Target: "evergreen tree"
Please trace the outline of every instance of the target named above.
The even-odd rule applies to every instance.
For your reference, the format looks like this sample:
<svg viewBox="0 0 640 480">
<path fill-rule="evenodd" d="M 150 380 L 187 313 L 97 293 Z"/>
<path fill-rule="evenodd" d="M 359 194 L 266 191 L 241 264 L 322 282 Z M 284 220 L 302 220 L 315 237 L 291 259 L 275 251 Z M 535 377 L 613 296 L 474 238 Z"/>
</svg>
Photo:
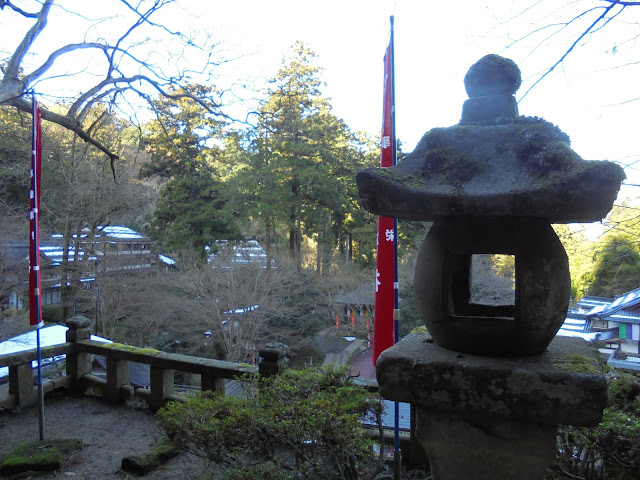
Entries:
<svg viewBox="0 0 640 480">
<path fill-rule="evenodd" d="M 594 266 L 593 260 L 595 243 L 584 236 L 582 229 L 570 227 L 566 224 L 556 224 L 552 226 L 564 247 L 568 257 L 571 279 L 571 297 L 575 302 L 587 294 Z"/>
<path fill-rule="evenodd" d="M 588 294 L 598 296 L 615 297 L 640 286 L 640 251 L 637 239 L 634 238 L 623 232 L 613 232 L 605 235 L 597 244 L 597 250 L 594 256 L 594 268 L 589 277 Z"/>
<path fill-rule="evenodd" d="M 329 100 L 321 95 L 320 69 L 313 64 L 315 54 L 302 43 L 298 42 L 293 47 L 290 55 L 272 81 L 268 97 L 261 107 L 261 122 L 252 139 L 244 187 L 253 202 L 251 213 L 259 215 L 264 224 L 267 249 L 278 234 L 278 227 L 282 226 L 287 233 L 289 255 L 301 269 L 303 236 L 316 242 L 316 269 L 319 274 L 328 271 L 335 250 L 345 253 L 345 258 L 350 258 L 352 239 L 348 230 L 359 207 L 354 179 L 357 171 L 371 160 L 369 145 L 351 132 L 344 122 L 332 114 Z"/>
<path fill-rule="evenodd" d="M 262 107 L 264 121 L 262 125 L 267 134 L 263 145 L 270 154 L 269 162 L 275 170 L 274 186 L 279 189 L 284 213 L 287 217 L 290 256 L 300 268 L 301 264 L 302 224 L 304 191 L 309 187 L 306 169 L 321 168 L 321 160 L 313 142 L 321 133 L 314 131 L 316 127 L 315 116 L 328 107 L 326 99 L 321 96 L 320 89 L 321 82 L 319 77 L 320 69 L 312 64 L 315 54 L 302 43 L 298 41 L 293 47 L 289 63 L 281 67 L 276 76 L 271 82 L 268 99 Z"/>
<path fill-rule="evenodd" d="M 187 96 L 182 89 L 173 90 L 170 97 L 162 97 L 154 103 L 157 119 L 147 126 L 149 136 L 148 147 L 152 155 L 152 161 L 145 165 L 142 172 L 144 176 L 157 175 L 167 180 L 160 193 L 160 197 L 151 227 L 151 235 L 159 242 L 175 251 L 189 250 L 204 256 L 206 246 L 212 245 L 215 240 L 239 237 L 239 232 L 230 213 L 225 210 L 226 200 L 223 184 L 219 176 L 217 167 L 221 151 L 217 143 L 222 138 L 224 124 L 212 116 L 200 105 L 192 101 L 191 95 L 209 95 L 212 89 L 206 86 L 192 85 Z"/>
<path fill-rule="evenodd" d="M 630 201 L 623 204 L 615 206 L 606 219 L 605 224 L 606 231 L 594 245 L 592 270 L 586 275 L 584 282 L 589 295 L 612 297 L 640 287 L 640 247 L 638 226 L 640 222 L 639 210 Z"/>
<path fill-rule="evenodd" d="M 585 295 L 612 297 L 640 287 L 640 247 L 638 227 L 640 216 L 636 207 L 631 202 L 614 207 L 604 222 L 606 230 L 597 241 L 591 241 L 584 236 L 580 230 L 575 230 L 566 225 L 553 225 L 568 255 L 572 281 L 572 298 L 578 299 Z"/>
</svg>

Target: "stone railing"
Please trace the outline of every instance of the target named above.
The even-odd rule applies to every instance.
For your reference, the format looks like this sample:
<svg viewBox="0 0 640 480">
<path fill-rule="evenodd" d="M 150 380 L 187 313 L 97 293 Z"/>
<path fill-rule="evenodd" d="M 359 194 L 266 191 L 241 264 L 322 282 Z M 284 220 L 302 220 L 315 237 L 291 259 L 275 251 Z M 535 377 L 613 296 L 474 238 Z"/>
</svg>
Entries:
<svg viewBox="0 0 640 480">
<path fill-rule="evenodd" d="M 259 351 L 261 359 L 259 367 L 230 362 L 163 352 L 157 350 L 114 343 L 103 343 L 90 340 L 89 319 L 77 315 L 67 321 L 66 343 L 41 349 L 42 360 L 66 354 L 66 374 L 52 379 L 43 380 L 43 391 L 47 393 L 57 388 L 64 388 L 79 392 L 97 391 L 111 402 L 122 402 L 136 397 L 145 400 L 153 411 L 159 409 L 169 400 L 184 400 L 184 397 L 174 393 L 174 375 L 176 371 L 200 375 L 200 389 L 216 391 L 225 394 L 225 379 L 234 379 L 250 373 L 259 373 L 266 376 L 276 374 L 286 368 L 288 347 L 280 343 L 269 344 Z M 36 404 L 38 395 L 31 363 L 37 359 L 37 351 L 33 349 L 14 354 L 0 355 L 0 367 L 7 366 L 9 370 L 8 392 L 0 395 L 0 407 L 7 408 L 24 407 Z M 150 388 L 134 388 L 129 381 L 129 361 L 149 365 L 150 373 Z M 103 355 L 106 359 L 106 378 L 93 375 L 92 355 Z"/>
<path fill-rule="evenodd" d="M 108 401 L 117 403 L 136 398 L 146 401 L 150 409 L 154 411 L 164 406 L 167 401 L 182 401 L 187 398 L 174 392 L 174 381 L 175 371 L 200 375 L 200 389 L 225 393 L 225 380 L 238 378 L 246 374 L 274 375 L 283 371 L 288 365 L 288 347 L 280 343 L 268 344 L 259 351 L 261 359 L 258 367 L 249 365 L 198 357 L 162 352 L 154 349 L 138 347 L 115 343 L 103 343 L 90 340 L 90 320 L 82 316 L 76 316 L 67 320 L 66 343 L 42 348 L 41 357 L 45 359 L 66 355 L 65 374 L 43 380 L 43 389 L 45 394 L 59 388 L 63 388 L 80 393 L 90 393 L 102 395 Z M 0 355 L 0 367 L 9 366 L 8 394 L 0 385 L 0 409 L 33 406 L 38 402 L 38 389 L 34 382 L 33 361 L 37 359 L 37 351 L 34 349 L 12 354 Z M 427 461 L 423 450 L 415 438 L 415 409 L 411 407 L 411 432 L 402 432 L 403 461 L 414 464 L 423 464 Z M 135 388 L 129 380 L 129 362 L 149 365 L 149 388 Z M 106 357 L 106 378 L 94 374 L 92 362 L 93 354 Z M 354 378 L 356 384 L 372 392 L 378 392 L 378 384 L 375 380 Z M 393 432 L 384 430 L 385 442 L 393 443 Z M 367 433 L 376 438 L 381 434 L 376 429 L 368 429 Z"/>
<path fill-rule="evenodd" d="M 32 362 L 37 360 L 37 352 L 35 348 L 17 353 L 0 355 L 0 367 L 8 367 L 9 371 L 8 382 L 8 392 L 5 385 L 0 385 L 0 410 L 36 405 L 38 397 L 38 388 L 34 384 L 34 373 L 32 369 Z M 67 354 L 73 351 L 73 346 L 70 342 L 58 345 L 42 348 L 41 355 L 43 359 L 56 357 Z M 49 379 L 43 380 L 43 391 L 47 393 L 57 388 L 71 388 L 73 378 L 67 375 L 59 377 L 54 380 Z"/>
</svg>

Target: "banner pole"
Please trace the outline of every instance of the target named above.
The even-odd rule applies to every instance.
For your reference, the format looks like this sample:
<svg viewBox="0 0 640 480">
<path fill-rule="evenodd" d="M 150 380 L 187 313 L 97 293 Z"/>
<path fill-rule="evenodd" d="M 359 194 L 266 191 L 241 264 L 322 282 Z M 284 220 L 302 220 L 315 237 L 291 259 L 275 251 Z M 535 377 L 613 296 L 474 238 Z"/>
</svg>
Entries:
<svg viewBox="0 0 640 480">
<path fill-rule="evenodd" d="M 45 442 L 44 406 L 44 394 L 42 378 L 42 369 L 41 365 L 42 361 L 41 354 L 40 328 L 37 328 L 37 360 L 38 364 L 37 368 L 38 372 L 38 386 L 39 408 L 39 438 L 41 442 Z"/>
<path fill-rule="evenodd" d="M 395 104 L 395 56 L 394 33 L 394 18 L 393 14 L 390 18 L 391 85 L 392 105 L 392 145 L 393 165 L 397 165 L 396 113 Z M 394 344 L 399 341 L 399 290 L 398 267 L 398 221 L 395 217 L 393 222 L 394 236 L 394 309 L 393 313 L 394 331 Z M 395 400 L 394 410 L 394 480 L 400 480 L 401 470 L 401 454 L 399 438 L 399 402 Z"/>
<path fill-rule="evenodd" d="M 30 277 L 30 310 L 31 324 L 36 326 L 37 354 L 38 400 L 39 422 L 39 438 L 41 442 L 45 442 L 44 413 L 44 394 L 42 380 L 42 365 L 40 329 L 43 325 L 41 311 L 41 292 L 39 234 L 40 181 L 41 155 L 41 126 L 39 118 L 39 111 L 34 91 L 32 89 L 32 118 L 33 122 L 32 133 L 31 190 L 31 208 L 30 219 L 31 227 L 30 236 L 31 252 Z"/>
</svg>

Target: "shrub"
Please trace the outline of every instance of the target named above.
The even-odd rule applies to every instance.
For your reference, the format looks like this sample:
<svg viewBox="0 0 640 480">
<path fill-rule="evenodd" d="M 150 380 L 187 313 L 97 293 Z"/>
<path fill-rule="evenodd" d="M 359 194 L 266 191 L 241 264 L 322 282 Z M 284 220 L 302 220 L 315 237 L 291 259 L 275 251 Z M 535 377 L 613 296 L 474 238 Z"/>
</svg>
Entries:
<svg viewBox="0 0 640 480">
<path fill-rule="evenodd" d="M 616 480 L 640 478 L 640 402 L 637 398 L 640 388 L 638 378 L 631 374 L 616 372 L 608 386 L 609 406 L 604 410 L 602 422 L 594 428 L 582 428 L 561 426 L 558 435 L 558 453 L 556 461 L 549 470 L 546 479 L 573 479 L 592 480 L 597 479 Z"/>
<path fill-rule="evenodd" d="M 158 412 L 159 421 L 168 436 L 185 449 L 231 468 L 226 475 L 226 480 L 261 478 L 284 480 L 291 478 L 319 479 L 328 478 L 359 479 L 358 465 L 372 456 L 371 441 L 361 434 L 363 416 L 374 414 L 380 405 L 376 397 L 351 382 L 344 368 L 311 368 L 301 371 L 290 370 L 278 376 L 266 378 L 255 376 L 245 377 L 245 396 L 228 398 L 205 392 L 182 403 L 171 403 Z"/>
</svg>

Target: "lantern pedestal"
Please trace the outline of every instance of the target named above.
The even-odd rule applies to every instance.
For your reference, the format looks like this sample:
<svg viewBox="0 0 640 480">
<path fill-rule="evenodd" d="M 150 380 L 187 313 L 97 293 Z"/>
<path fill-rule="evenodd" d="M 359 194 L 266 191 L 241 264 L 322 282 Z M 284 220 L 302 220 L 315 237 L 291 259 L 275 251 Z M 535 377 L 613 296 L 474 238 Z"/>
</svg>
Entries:
<svg viewBox="0 0 640 480">
<path fill-rule="evenodd" d="M 459 353 L 437 346 L 428 334 L 415 334 L 407 337 L 381 355 L 377 365 L 377 377 L 381 395 L 386 399 L 414 404 L 417 410 L 416 436 L 429 457 L 434 480 L 502 480 L 523 479 L 540 480 L 555 457 L 557 425 L 595 426 L 600 422 L 607 400 L 606 381 L 592 352 L 583 339 L 559 337 L 553 340 L 545 352 L 537 355 L 497 357 Z"/>
</svg>

